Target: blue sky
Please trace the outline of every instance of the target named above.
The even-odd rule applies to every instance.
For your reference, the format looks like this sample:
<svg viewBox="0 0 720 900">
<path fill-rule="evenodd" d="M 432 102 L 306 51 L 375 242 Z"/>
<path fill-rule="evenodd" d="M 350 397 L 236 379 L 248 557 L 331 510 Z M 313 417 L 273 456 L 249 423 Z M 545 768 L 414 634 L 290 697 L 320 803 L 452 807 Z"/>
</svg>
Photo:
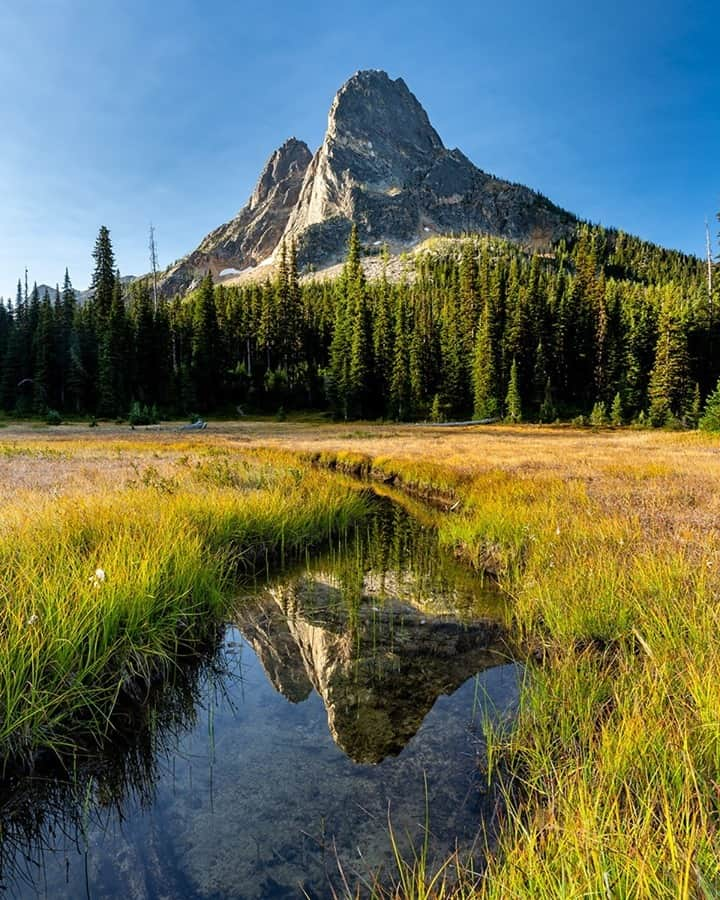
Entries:
<svg viewBox="0 0 720 900">
<path fill-rule="evenodd" d="M 720 18 L 717 3 L 643 2 L 467 2 L 302 3 L 169 0 L 0 0 L 0 294 L 9 295 L 26 265 L 33 280 L 55 284 L 68 266 L 76 287 L 87 287 L 92 266 L 91 249 L 100 224 L 109 226 L 121 272 L 129 275 L 148 270 L 148 223 L 154 222 L 162 266 L 192 249 L 209 230 L 232 217 L 244 203 L 266 158 L 288 135 L 304 138 L 314 150 L 322 139 L 330 102 L 339 85 L 358 68 L 381 68 L 406 80 L 448 147 L 458 146 L 482 169 L 534 187 L 582 217 L 619 227 L 665 245 L 702 253 L 705 221 L 720 209 Z"/>
</svg>

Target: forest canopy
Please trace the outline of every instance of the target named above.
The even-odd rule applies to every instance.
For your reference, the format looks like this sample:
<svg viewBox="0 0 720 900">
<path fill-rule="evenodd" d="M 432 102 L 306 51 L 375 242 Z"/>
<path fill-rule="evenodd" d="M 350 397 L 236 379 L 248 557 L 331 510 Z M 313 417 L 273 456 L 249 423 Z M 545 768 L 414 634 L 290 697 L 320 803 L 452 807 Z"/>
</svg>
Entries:
<svg viewBox="0 0 720 900">
<path fill-rule="evenodd" d="M 327 411 L 337 417 L 399 420 L 489 418 L 546 421 L 586 416 L 596 423 L 638 421 L 654 424 L 697 424 L 704 399 L 713 391 L 720 375 L 718 319 L 704 261 L 596 226 L 580 225 L 572 242 L 562 242 L 547 253 L 530 253 L 513 244 L 484 236 L 433 240 L 404 261 L 403 277 L 391 281 L 385 264 L 380 277 L 368 281 L 362 267 L 363 250 L 353 229 L 342 274 L 332 281 L 299 277 L 294 246 L 282 246 L 274 277 L 261 284 L 214 285 L 209 275 L 187 297 L 155 298 L 150 279 L 120 280 L 107 227 L 101 228 L 94 250 L 95 267 L 89 300 L 79 305 L 68 274 L 55 292 L 30 290 L 19 282 L 15 301 L 0 305 L 0 406 L 8 413 L 25 415 L 49 413 L 127 417 L 132 406 L 153 406 L 166 415 L 235 411 L 236 407 L 263 412 L 296 409 Z"/>
</svg>

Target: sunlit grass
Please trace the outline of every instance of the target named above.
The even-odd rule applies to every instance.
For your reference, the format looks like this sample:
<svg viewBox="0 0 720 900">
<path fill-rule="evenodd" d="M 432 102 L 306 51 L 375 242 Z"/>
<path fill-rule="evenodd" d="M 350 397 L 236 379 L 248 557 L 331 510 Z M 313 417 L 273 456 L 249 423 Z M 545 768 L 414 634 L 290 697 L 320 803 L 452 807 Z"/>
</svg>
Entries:
<svg viewBox="0 0 720 900">
<path fill-rule="evenodd" d="M 518 718 L 511 732 L 488 729 L 489 764 L 506 793 L 505 812 L 485 872 L 471 874 L 455 859 L 440 872 L 428 870 L 423 857 L 398 861 L 401 881 L 385 897 L 720 897 L 720 514 L 720 447 L 710 435 L 618 431 L 593 434 L 565 429 L 512 427 L 447 431 L 396 426 L 391 433 L 365 425 L 359 438 L 346 428 L 280 425 L 228 427 L 227 441 L 294 449 L 324 466 L 389 481 L 423 496 L 443 499 L 445 511 L 434 513 L 444 543 L 472 566 L 492 569 L 511 598 L 507 619 L 526 651 L 527 669 Z M 292 534 L 305 541 L 355 509 L 340 485 L 309 481 L 295 455 L 248 456 L 247 478 L 229 461 L 228 450 L 191 441 L 116 440 L 110 467 L 94 439 L 15 443 L 0 465 L 18 474 L 18 485 L 0 517 L 0 560 L 18 574 L 2 581 L 4 616 L 1 642 L 9 629 L 27 649 L 28 669 L 3 668 L 3 696 L 17 704 L 17 746 L 25 746 L 22 692 L 39 671 L 54 689 L 35 696 L 60 735 L 69 725 L 61 710 L 74 708 L 102 724 L 119 677 L 105 684 L 105 668 L 95 674 L 86 645 L 100 644 L 97 603 L 114 589 L 122 599 L 117 616 L 134 624 L 131 638 L 118 641 L 129 672 L 148 658 L 148 610 L 163 609 L 164 586 L 170 585 L 188 611 L 169 610 L 167 622 L 203 617 L 222 604 L 222 577 L 232 560 L 261 565 L 266 547 L 276 554 Z M 48 610 L 69 608 L 65 642 L 49 642 L 43 629 Z M 73 564 L 47 567 L 24 514 L 31 509 L 43 543 Z M 87 481 L 104 498 L 84 499 L 76 462 L 87 468 Z M 158 537 L 140 548 L 143 562 L 130 569 L 130 551 L 148 533 Z M 78 670 L 99 686 L 97 696 L 72 682 Z M 82 649 L 83 669 L 72 668 L 68 642 Z M 123 592 L 114 580 L 124 564 L 128 588 Z M 236 506 L 258 497 L 236 524 Z M 47 645 L 60 662 L 44 670 Z M 277 485 L 263 469 L 287 470 Z M 175 647 L 178 637 L 169 623 L 164 638 Z M 107 574 L 98 588 L 91 581 L 98 567 Z M 43 720 L 38 716 L 30 725 L 42 737 Z M 46 493 L 32 490 L 39 471 Z M 195 588 L 198 571 L 211 581 Z M 93 517 L 87 509 L 111 509 Z M 12 549 L 21 547 L 22 567 Z M 98 518 L 108 526 L 93 531 Z"/>
<path fill-rule="evenodd" d="M 422 858 L 401 861 L 399 883 L 381 896 L 525 898 L 590 897 L 720 897 L 720 544 L 715 517 L 715 493 L 706 475 L 719 476 L 718 464 L 704 456 L 708 445 L 680 435 L 660 461 L 616 452 L 591 471 L 580 458 L 564 456 L 560 475 L 554 466 L 492 467 L 484 457 L 469 478 L 472 456 L 462 462 L 452 486 L 452 464 L 438 466 L 437 487 L 454 498 L 453 511 L 438 514 L 441 540 L 472 565 L 493 570 L 511 598 L 507 621 L 525 648 L 528 665 L 518 718 L 511 730 L 487 729 L 490 770 L 502 782 L 506 807 L 497 844 L 489 850 L 487 870 L 479 877 L 458 869 L 427 872 Z M 400 458 L 369 458 L 365 471 L 397 474 L 401 485 L 408 470 L 410 488 L 416 489 L 416 469 Z M 684 469 L 676 447 L 701 454 Z M 432 462 L 423 459 L 423 483 L 432 488 Z"/>
<path fill-rule="evenodd" d="M 28 758 L 38 749 L 67 750 L 79 734 L 106 735 L 116 700 L 124 691 L 170 672 L 182 647 L 200 640 L 221 621 L 229 601 L 229 590 L 236 578 L 281 561 L 347 527 L 364 512 L 363 498 L 339 482 L 277 454 L 243 458 L 223 454 L 221 466 L 212 464 L 206 458 L 142 467 L 127 481 L 58 496 L 55 490 L 22 489 L 0 513 L 0 751 L 3 757 Z M 33 457 L 38 465 L 48 466 L 48 456 L 36 448 Z"/>
</svg>

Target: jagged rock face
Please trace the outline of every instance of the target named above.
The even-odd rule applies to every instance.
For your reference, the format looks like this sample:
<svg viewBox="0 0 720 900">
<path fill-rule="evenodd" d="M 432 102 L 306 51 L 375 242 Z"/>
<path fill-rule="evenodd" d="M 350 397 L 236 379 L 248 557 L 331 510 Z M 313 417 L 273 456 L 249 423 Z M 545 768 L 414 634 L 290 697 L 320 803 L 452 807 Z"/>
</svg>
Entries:
<svg viewBox="0 0 720 900">
<path fill-rule="evenodd" d="M 357 224 L 362 241 L 367 244 L 388 243 L 392 249 L 402 249 L 433 233 L 484 232 L 535 246 L 546 246 L 572 229 L 574 218 L 528 188 L 494 178 L 478 169 L 458 150 L 446 150 L 423 108 L 401 79 L 392 80 L 383 71 L 358 72 L 338 92 L 331 107 L 325 140 L 308 167 L 296 207 L 290 216 L 284 236 L 298 240 L 300 264 L 319 266 L 342 258 L 351 222 Z"/>
<path fill-rule="evenodd" d="M 394 80 L 382 71 L 359 71 L 338 92 L 331 106 L 325 140 L 313 157 L 304 143 L 292 138 L 271 156 L 249 201 L 235 219 L 208 235 L 196 250 L 165 273 L 160 286 L 165 294 L 186 290 L 209 270 L 217 277 L 226 270 L 242 271 L 271 260 L 283 237 L 297 241 L 299 266 L 321 268 L 343 259 L 352 222 L 358 226 L 361 241 L 368 246 L 387 243 L 392 252 L 400 252 L 434 234 L 482 233 L 513 240 L 534 249 L 543 249 L 574 230 L 575 218 L 529 188 L 503 181 L 480 170 L 458 150 L 446 149 L 421 105 L 401 78 Z"/>
<path fill-rule="evenodd" d="M 242 270 L 256 265 L 270 256 L 280 240 L 291 212 L 297 202 L 305 173 L 311 161 L 311 153 L 304 142 L 291 138 L 272 154 L 265 167 L 248 202 L 234 219 L 211 232 L 195 251 L 171 267 L 161 280 L 161 289 L 164 294 L 183 292 L 192 286 L 210 270 L 216 279 L 226 269 Z"/>
</svg>

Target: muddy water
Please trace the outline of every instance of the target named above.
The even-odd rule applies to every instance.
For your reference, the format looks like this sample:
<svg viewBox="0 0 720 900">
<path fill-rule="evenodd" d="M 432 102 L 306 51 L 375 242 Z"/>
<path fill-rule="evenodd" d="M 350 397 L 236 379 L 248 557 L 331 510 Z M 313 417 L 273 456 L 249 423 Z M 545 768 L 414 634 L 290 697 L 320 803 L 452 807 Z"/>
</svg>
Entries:
<svg viewBox="0 0 720 900">
<path fill-rule="evenodd" d="M 324 555 L 307 559 L 300 568 L 255 587 L 206 654 L 183 668 L 173 683 L 157 687 L 142 707 L 121 714 L 116 732 L 101 753 L 80 757 L 67 773 L 50 770 L 2 784 L 0 802 L 2 883 L 7 896 L 63 898 L 244 898 L 329 897 L 349 885 L 363 892 L 374 876 L 392 877 L 394 866 L 388 823 L 405 853 L 427 841 L 430 864 L 455 850 L 481 864 L 483 833 L 492 833 L 497 801 L 482 776 L 484 719 L 511 722 L 518 694 L 519 667 L 508 660 L 499 623 L 501 597 L 439 550 L 435 531 L 384 499 L 367 522 Z"/>
</svg>

